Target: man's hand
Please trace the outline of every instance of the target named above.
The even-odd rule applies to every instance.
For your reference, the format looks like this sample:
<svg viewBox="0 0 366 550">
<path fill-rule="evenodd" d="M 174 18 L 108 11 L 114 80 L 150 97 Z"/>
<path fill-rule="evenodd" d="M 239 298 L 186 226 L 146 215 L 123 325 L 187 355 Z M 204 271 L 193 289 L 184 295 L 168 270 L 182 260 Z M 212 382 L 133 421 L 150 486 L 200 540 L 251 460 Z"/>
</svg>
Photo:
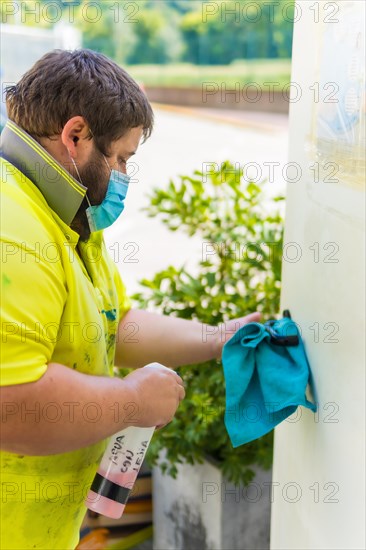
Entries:
<svg viewBox="0 0 366 550">
<path fill-rule="evenodd" d="M 123 380 L 124 383 L 135 397 L 136 410 L 131 421 L 136 420 L 139 427 L 148 427 L 153 426 L 162 427 L 172 420 L 180 402 L 185 397 L 184 383 L 180 376 L 172 370 L 158 363 L 152 363 L 142 368 L 137 370 L 126 376 Z"/>
<path fill-rule="evenodd" d="M 254 322 L 260 322 L 261 316 L 260 312 L 256 312 L 245 316 L 231 320 L 225 322 L 216 327 L 216 331 L 212 333 L 215 339 L 215 350 L 216 358 L 220 359 L 222 355 L 222 350 L 225 343 L 232 338 L 232 337 L 240 328 L 246 324 Z"/>
</svg>

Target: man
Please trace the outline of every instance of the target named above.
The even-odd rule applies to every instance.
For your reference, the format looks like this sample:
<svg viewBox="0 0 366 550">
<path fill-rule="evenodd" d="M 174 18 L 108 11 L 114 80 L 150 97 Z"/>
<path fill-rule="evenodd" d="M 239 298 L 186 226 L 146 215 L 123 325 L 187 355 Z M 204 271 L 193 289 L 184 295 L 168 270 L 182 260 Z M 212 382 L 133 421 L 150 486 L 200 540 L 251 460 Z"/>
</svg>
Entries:
<svg viewBox="0 0 366 550">
<path fill-rule="evenodd" d="M 130 425 L 162 427 L 172 419 L 184 394 L 183 381 L 174 371 L 160 367 L 152 369 L 139 368 L 155 361 L 171 368 L 221 357 L 222 346 L 236 327 L 259 319 L 258 313 L 232 321 L 207 342 L 202 338 L 203 328 L 200 323 L 160 315 L 132 308 L 116 268 L 106 251 L 102 230 L 115 221 L 122 211 L 128 184 L 126 162 L 136 152 L 141 140 L 149 137 L 153 127 L 153 113 L 145 95 L 127 73 L 103 55 L 87 50 L 54 51 L 45 55 L 7 93 L 8 122 L 2 134 L 1 154 L 2 184 L 1 198 L 2 218 L 1 244 L 2 258 L 2 346 L 1 369 L 2 424 L 1 437 L 2 499 L 1 548 L 76 548 L 79 530 L 85 511 L 84 500 L 106 445 L 106 438 Z M 138 343 L 125 342 L 130 322 L 138 327 Z M 122 379 L 113 377 L 114 366 L 138 369 Z"/>
</svg>

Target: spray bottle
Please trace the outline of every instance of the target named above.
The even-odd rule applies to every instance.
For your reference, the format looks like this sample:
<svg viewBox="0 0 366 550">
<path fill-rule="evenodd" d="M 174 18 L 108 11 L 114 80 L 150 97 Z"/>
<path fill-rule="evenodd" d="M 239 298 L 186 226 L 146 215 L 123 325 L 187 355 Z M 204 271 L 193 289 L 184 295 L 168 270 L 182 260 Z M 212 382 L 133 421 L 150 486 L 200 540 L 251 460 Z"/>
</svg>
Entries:
<svg viewBox="0 0 366 550">
<path fill-rule="evenodd" d="M 130 426 L 111 437 L 86 499 L 85 504 L 89 509 L 108 517 L 117 519 L 121 517 L 143 461 L 148 447 L 156 427 L 143 428 Z M 142 368 L 168 368 L 158 363 L 152 363 Z"/>
</svg>

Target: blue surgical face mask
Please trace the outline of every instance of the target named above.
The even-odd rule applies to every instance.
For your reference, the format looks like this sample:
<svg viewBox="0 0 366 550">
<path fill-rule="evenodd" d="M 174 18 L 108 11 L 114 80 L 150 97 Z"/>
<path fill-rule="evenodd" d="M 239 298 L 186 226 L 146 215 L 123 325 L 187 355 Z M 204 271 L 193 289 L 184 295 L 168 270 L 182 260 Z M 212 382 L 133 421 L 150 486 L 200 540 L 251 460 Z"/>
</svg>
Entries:
<svg viewBox="0 0 366 550">
<path fill-rule="evenodd" d="M 87 195 L 85 196 L 90 206 L 86 209 L 86 213 L 91 233 L 92 232 L 99 231 L 108 227 L 114 223 L 120 215 L 124 209 L 124 201 L 126 197 L 130 178 L 128 175 L 111 168 L 103 155 L 104 160 L 111 171 L 106 194 L 104 199 L 101 204 L 93 206 L 91 205 Z M 73 159 L 72 160 L 80 179 L 80 176 L 77 167 Z"/>
<path fill-rule="evenodd" d="M 97 231 L 107 228 L 115 222 L 124 209 L 124 203 L 127 193 L 130 176 L 116 170 L 111 170 L 110 178 L 108 184 L 107 192 L 105 197 L 101 204 L 93 206 L 89 203 L 89 207 L 86 209 L 86 213 L 88 220 L 91 233 Z"/>
</svg>

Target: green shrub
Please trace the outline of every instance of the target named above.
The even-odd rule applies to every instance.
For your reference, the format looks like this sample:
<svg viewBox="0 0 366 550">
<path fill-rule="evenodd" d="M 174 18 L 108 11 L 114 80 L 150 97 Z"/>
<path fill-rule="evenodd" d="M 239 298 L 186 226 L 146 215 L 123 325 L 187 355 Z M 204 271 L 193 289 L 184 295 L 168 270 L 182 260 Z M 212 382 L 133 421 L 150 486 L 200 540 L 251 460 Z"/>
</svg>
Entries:
<svg viewBox="0 0 366 550">
<path fill-rule="evenodd" d="M 145 209 L 150 217 L 158 215 L 171 231 L 182 230 L 191 235 L 198 235 L 202 238 L 203 256 L 194 273 L 190 273 L 183 267 L 170 266 L 155 275 L 153 279 L 140 281 L 144 289 L 132 297 L 138 307 L 158 311 L 167 315 L 196 320 L 212 325 L 256 311 L 262 312 L 263 322 L 277 314 L 279 309 L 283 222 L 279 206 L 272 201 L 281 201 L 283 197 L 265 198 L 265 183 L 256 184 L 246 180 L 240 167 L 225 162 L 220 166 L 213 164 L 207 175 L 195 170 L 193 177 L 181 176 L 178 184 L 171 181 L 166 189 L 154 189 L 149 206 Z M 203 364 L 183 366 L 178 369 L 186 384 L 186 396 L 172 422 L 154 436 L 148 455 L 150 463 L 155 464 L 161 450 L 166 448 L 166 456 L 161 465 L 162 469 L 174 477 L 179 463 L 186 461 L 190 463 L 201 462 L 208 456 L 217 461 L 227 479 L 236 483 L 248 483 L 254 474 L 249 465 L 257 464 L 268 469 L 272 462 L 272 433 L 246 445 L 233 449 L 224 426 L 225 388 L 221 361 L 213 360 Z"/>
</svg>

